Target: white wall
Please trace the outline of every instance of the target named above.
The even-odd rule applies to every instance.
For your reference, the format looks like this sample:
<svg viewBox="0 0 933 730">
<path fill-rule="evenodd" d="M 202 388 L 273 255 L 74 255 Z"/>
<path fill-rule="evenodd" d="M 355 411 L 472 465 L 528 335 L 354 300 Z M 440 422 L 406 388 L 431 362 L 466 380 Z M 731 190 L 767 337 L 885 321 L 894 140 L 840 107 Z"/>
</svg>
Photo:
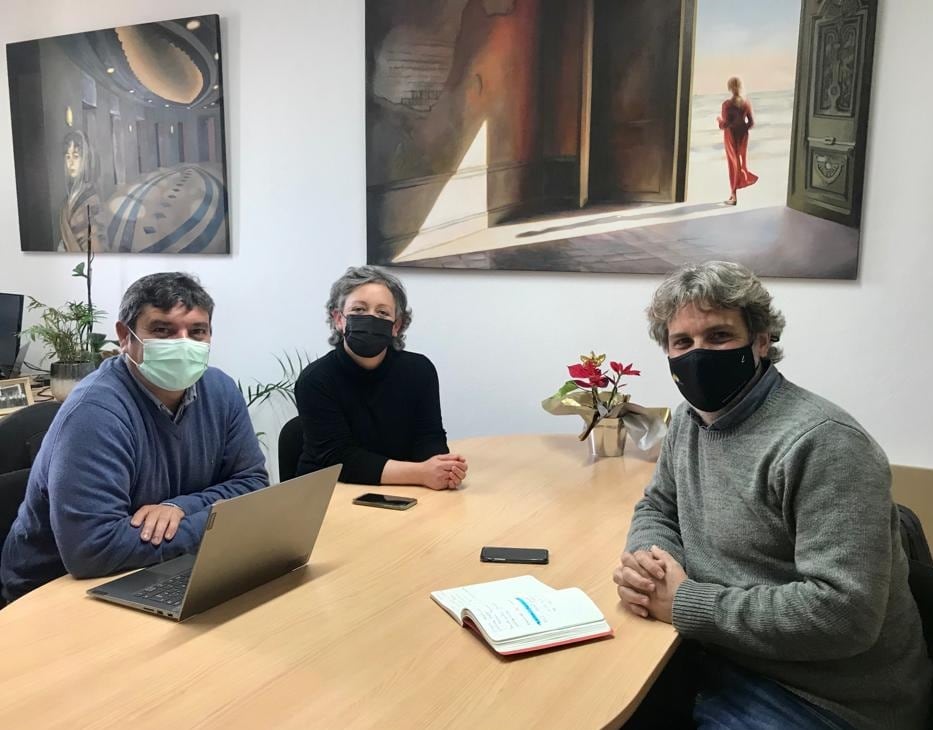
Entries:
<svg viewBox="0 0 933 730">
<path fill-rule="evenodd" d="M 323 305 L 329 284 L 348 266 L 365 260 L 364 84 L 363 1 L 283 0 L 195 3 L 185 0 L 101 0 L 80 4 L 67 0 L 32 0 L 5 11 L 0 43 L 211 12 L 222 15 L 233 247 L 230 257 L 100 256 L 96 262 L 95 301 L 114 315 L 123 289 L 141 274 L 176 268 L 197 272 L 217 300 L 213 362 L 240 379 L 276 377 L 278 368 L 271 354 L 298 347 L 320 355 L 326 350 Z M 930 372 L 933 355 L 933 311 L 929 296 L 933 257 L 933 147 L 929 130 L 933 99 L 922 71 L 933 59 L 929 41 L 933 6 L 928 0 L 881 2 L 876 52 L 860 274 L 859 281 L 770 280 L 768 284 L 788 318 L 782 371 L 796 382 L 841 404 L 869 428 L 895 462 L 933 466 L 933 401 Z M 549 417 L 538 404 L 566 378 L 564 366 L 592 348 L 643 368 L 644 377 L 630 379 L 633 400 L 650 405 L 673 404 L 679 400 L 662 355 L 646 336 L 643 309 L 660 276 L 401 271 L 416 312 L 408 346 L 432 357 L 440 372 L 445 423 L 452 438 L 494 433 L 576 431 L 580 424 L 571 417 Z M 0 291 L 17 291 L 56 303 L 82 294 L 69 272 L 80 258 L 62 254 L 24 254 L 19 251 L 9 105 L 2 92 L 0 116 Z"/>
</svg>

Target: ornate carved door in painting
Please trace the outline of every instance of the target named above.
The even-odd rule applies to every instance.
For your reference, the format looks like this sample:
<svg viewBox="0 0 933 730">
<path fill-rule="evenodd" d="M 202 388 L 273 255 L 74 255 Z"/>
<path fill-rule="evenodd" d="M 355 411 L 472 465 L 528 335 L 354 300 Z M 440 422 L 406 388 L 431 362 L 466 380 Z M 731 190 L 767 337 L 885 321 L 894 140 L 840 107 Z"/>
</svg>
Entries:
<svg viewBox="0 0 933 730">
<path fill-rule="evenodd" d="M 684 201 L 688 145 L 689 109 L 696 0 L 596 0 L 594 21 L 589 196 L 591 201 L 628 201 L 671 202 Z"/>
<path fill-rule="evenodd" d="M 800 39 L 798 50 L 797 81 L 787 206 L 815 216 L 855 227 L 860 223 L 867 129 L 867 121 L 877 0 L 803 0 Z"/>
</svg>

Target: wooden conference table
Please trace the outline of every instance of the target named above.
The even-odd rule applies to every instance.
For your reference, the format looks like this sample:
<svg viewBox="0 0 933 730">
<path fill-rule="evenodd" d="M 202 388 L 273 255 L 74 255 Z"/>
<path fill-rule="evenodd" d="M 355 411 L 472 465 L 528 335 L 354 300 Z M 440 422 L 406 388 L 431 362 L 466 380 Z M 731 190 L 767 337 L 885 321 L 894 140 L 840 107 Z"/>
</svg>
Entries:
<svg viewBox="0 0 933 730">
<path fill-rule="evenodd" d="M 86 597 L 84 591 L 101 580 L 77 581 L 67 576 L 40 588 L 0 612 L 0 721 L 4 727 L 313 728 L 613 728 L 630 716 L 677 644 L 671 626 L 637 618 L 623 611 L 611 580 L 636 502 L 653 471 L 653 463 L 632 457 L 590 460 L 585 445 L 571 436 L 508 436 L 463 440 L 452 445 L 470 460 L 466 485 L 453 493 L 401 487 L 380 488 L 376 491 L 414 495 L 420 503 L 404 513 L 351 505 L 363 487 L 338 484 L 309 565 L 181 624 Z M 517 658 L 500 658 L 429 599 L 432 590 L 529 573 L 555 588 L 578 585 L 595 601 L 616 633 L 614 638 Z M 552 561 L 546 566 L 488 564 L 479 562 L 480 547 L 484 545 L 549 547 Z"/>
</svg>

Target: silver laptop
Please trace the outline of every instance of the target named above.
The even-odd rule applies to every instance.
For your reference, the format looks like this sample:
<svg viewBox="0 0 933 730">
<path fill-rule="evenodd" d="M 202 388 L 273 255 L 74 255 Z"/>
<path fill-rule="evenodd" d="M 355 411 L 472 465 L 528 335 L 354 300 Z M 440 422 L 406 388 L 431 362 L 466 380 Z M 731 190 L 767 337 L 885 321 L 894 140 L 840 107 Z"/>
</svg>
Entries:
<svg viewBox="0 0 933 730">
<path fill-rule="evenodd" d="M 306 564 L 317 538 L 342 465 L 330 467 L 212 505 L 197 555 L 185 555 L 138 571 L 88 590 L 91 596 L 181 621 Z"/>
</svg>

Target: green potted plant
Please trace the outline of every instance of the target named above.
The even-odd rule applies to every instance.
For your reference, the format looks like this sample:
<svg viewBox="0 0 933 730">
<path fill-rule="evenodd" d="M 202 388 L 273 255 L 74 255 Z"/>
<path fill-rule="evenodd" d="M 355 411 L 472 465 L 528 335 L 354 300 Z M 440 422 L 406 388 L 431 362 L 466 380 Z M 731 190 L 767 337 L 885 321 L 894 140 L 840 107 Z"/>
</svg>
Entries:
<svg viewBox="0 0 933 730">
<path fill-rule="evenodd" d="M 33 341 L 42 340 L 48 348 L 47 356 L 53 359 L 50 368 L 50 381 L 52 396 L 62 402 L 77 382 L 95 369 L 100 362 L 100 351 L 106 340 L 104 335 L 93 332 L 94 325 L 105 316 L 105 312 L 94 308 L 91 296 L 91 278 L 93 255 L 89 248 L 86 261 L 79 264 L 72 270 L 72 276 L 86 279 L 87 301 L 68 301 L 63 307 L 51 307 L 30 296 L 29 311 L 41 310 L 39 322 L 24 330 L 21 334 L 27 336 Z"/>
<path fill-rule="evenodd" d="M 303 353 L 296 351 L 294 359 L 289 353 L 285 352 L 282 357 L 274 355 L 280 367 L 282 375 L 276 382 L 263 383 L 254 379 L 254 383 L 244 386 L 241 381 L 237 379 L 237 387 L 244 398 L 252 417 L 254 411 L 275 396 L 281 397 L 290 402 L 293 408 L 297 408 L 296 398 L 294 392 L 295 385 L 300 374 L 311 361 L 307 353 Z M 267 446 L 264 440 L 265 432 L 257 431 L 261 446 L 266 450 Z"/>
</svg>

